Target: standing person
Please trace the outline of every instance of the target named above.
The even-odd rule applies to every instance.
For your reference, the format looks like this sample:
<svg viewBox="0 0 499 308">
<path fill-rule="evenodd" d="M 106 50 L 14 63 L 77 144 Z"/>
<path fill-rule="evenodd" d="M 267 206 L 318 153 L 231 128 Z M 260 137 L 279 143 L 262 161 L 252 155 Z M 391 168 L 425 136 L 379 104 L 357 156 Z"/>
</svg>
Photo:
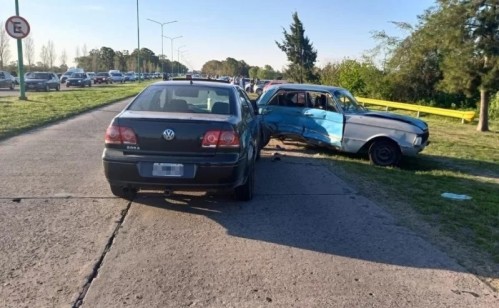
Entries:
<svg viewBox="0 0 499 308">
<path fill-rule="evenodd" d="M 238 78 L 240 78 L 239 83 L 242 89 L 244 90 L 245 88 L 245 81 L 243 76 L 242 75 Z"/>
</svg>

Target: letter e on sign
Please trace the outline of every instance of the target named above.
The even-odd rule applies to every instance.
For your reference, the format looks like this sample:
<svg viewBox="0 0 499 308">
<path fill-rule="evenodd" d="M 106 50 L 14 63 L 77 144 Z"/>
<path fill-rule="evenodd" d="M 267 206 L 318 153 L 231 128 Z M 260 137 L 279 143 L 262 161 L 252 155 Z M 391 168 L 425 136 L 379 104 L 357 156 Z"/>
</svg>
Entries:
<svg viewBox="0 0 499 308">
<path fill-rule="evenodd" d="M 22 39 L 28 36 L 28 35 L 30 31 L 30 26 L 28 22 L 23 17 L 17 16 L 11 16 L 6 20 L 5 25 L 6 32 L 13 38 L 18 39 Z"/>
</svg>

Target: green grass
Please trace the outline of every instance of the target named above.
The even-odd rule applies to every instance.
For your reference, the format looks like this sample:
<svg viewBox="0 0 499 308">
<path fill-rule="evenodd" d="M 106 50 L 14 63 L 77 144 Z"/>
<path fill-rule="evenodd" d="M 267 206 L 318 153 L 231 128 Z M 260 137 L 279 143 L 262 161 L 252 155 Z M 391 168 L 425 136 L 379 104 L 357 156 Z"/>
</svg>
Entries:
<svg viewBox="0 0 499 308">
<path fill-rule="evenodd" d="M 131 84 L 111 85 L 57 92 L 53 91 L 47 93 L 43 92 L 27 92 L 28 101 L 22 101 L 15 97 L 0 97 L 0 140 L 10 137 L 30 129 L 38 127 L 108 104 L 121 100 L 125 98 L 132 97 L 139 93 L 148 83 L 135 83 Z"/>
<path fill-rule="evenodd" d="M 462 124 L 458 121 L 439 117 L 430 117 L 423 119 L 429 123 L 431 144 L 417 157 L 404 159 L 400 168 L 382 168 L 370 165 L 367 160 L 338 154 L 326 153 L 327 157 L 334 160 L 334 167 L 340 167 L 341 177 L 358 187 L 362 193 L 381 204 L 393 207 L 407 206 L 414 210 L 425 220 L 444 234 L 466 245 L 471 245 L 490 254 L 495 262 L 499 263 L 499 122 L 490 123 L 491 132 L 476 132 L 476 124 Z M 445 192 L 470 195 L 473 199 L 466 201 L 457 201 L 440 197 Z"/>
</svg>

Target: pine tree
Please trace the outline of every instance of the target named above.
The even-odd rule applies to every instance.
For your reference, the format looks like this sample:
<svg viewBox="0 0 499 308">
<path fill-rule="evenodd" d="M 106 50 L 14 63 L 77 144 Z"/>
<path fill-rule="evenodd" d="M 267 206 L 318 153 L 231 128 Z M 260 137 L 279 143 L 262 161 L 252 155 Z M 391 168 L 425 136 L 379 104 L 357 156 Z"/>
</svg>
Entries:
<svg viewBox="0 0 499 308">
<path fill-rule="evenodd" d="M 299 18 L 297 12 L 292 14 L 293 22 L 290 26 L 290 32 L 283 29 L 284 38 L 282 43 L 276 42 L 277 46 L 286 54 L 289 62 L 291 62 L 286 73 L 292 79 L 301 83 L 306 82 L 314 82 L 317 78 L 313 71 L 317 56 L 317 51 L 313 49 L 313 47 L 309 40 L 309 38 L 304 35 L 305 30 L 302 23 Z"/>
</svg>

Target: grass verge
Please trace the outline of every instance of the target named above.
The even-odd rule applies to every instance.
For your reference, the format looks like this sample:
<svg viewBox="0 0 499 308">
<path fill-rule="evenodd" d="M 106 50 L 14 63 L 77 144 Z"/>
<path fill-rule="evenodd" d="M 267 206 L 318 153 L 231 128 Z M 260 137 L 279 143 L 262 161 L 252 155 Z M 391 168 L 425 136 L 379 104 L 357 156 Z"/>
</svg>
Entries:
<svg viewBox="0 0 499 308">
<path fill-rule="evenodd" d="M 367 160 L 333 153 L 325 154 L 334 160 L 334 165 L 341 168 L 341 177 L 353 184 L 365 195 L 381 204 L 391 207 L 408 206 L 427 222 L 441 233 L 460 243 L 476 248 L 488 254 L 495 263 L 499 265 L 499 122 L 491 122 L 491 132 L 476 132 L 476 125 L 462 124 L 455 120 L 438 117 L 424 118 L 429 123 L 431 144 L 417 157 L 404 159 L 400 168 L 383 168 L 370 165 Z M 471 196 L 472 200 L 460 201 L 443 198 L 440 194 L 447 192 Z"/>
<path fill-rule="evenodd" d="M 13 136 L 22 132 L 73 116 L 80 113 L 124 99 L 130 97 L 137 95 L 148 83 L 118 84 L 56 92 L 27 92 L 28 101 L 22 101 L 15 97 L 0 97 L 0 140 Z"/>
</svg>

